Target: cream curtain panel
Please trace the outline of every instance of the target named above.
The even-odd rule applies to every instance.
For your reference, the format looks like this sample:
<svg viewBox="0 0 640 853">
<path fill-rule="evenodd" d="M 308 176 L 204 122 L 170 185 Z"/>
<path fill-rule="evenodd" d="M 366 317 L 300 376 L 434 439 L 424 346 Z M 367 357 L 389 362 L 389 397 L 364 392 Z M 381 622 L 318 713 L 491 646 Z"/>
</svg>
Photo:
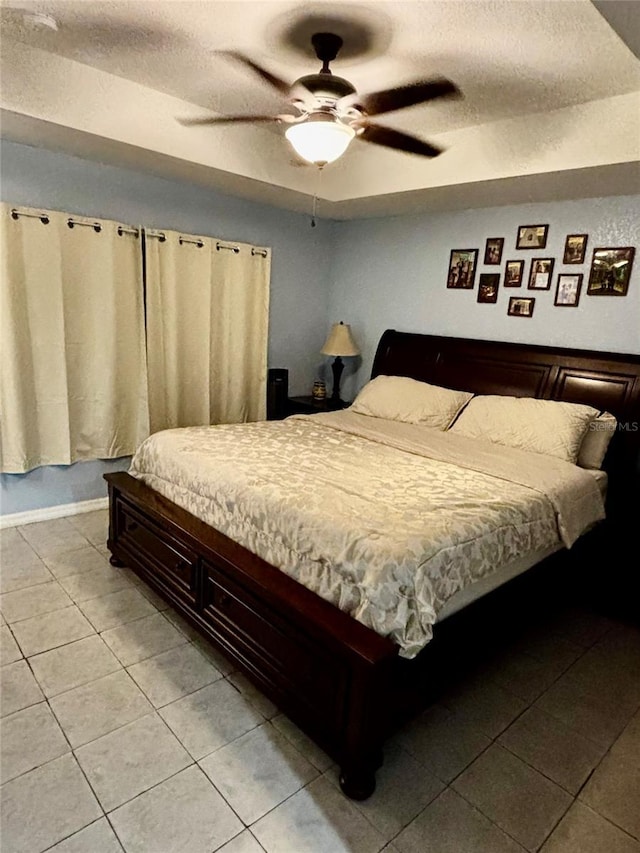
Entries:
<svg viewBox="0 0 640 853">
<path fill-rule="evenodd" d="M 148 433 L 148 415 L 141 250 L 137 231 L 110 221 L 70 217 L 64 213 L 11 207 L 5 204 L 0 207 L 0 238 L 2 242 L 2 275 L 0 283 L 0 407 L 1 471 L 18 474 L 43 465 L 70 464 L 79 460 L 117 457 L 132 454 Z"/>
<path fill-rule="evenodd" d="M 265 419 L 266 414 L 267 350 L 271 251 L 241 243 L 230 243 L 202 236 L 187 235 L 165 230 L 161 232 L 147 231 L 145 236 L 147 329 L 150 428 L 152 433 L 167 428 L 218 423 L 235 423 Z"/>
</svg>

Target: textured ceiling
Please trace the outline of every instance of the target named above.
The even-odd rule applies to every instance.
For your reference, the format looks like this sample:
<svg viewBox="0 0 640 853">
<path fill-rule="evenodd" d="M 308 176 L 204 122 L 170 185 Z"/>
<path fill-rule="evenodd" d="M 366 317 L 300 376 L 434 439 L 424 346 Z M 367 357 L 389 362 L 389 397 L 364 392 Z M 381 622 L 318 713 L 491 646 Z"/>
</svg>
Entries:
<svg viewBox="0 0 640 853">
<path fill-rule="evenodd" d="M 640 158 L 640 63 L 633 50 L 638 43 L 638 17 L 626 13 L 633 4 L 608 0 L 599 6 L 587 0 L 434 0 L 407 2 L 316 3 L 165 0 L 55 0 L 2 2 L 2 131 L 6 137 L 188 179 L 296 209 L 308 209 L 308 196 L 317 190 L 316 169 L 296 165 L 281 129 L 253 126 L 183 128 L 175 117 L 232 112 L 280 113 L 286 105 L 266 84 L 219 52 L 240 49 L 288 81 L 319 69 L 307 40 L 313 30 L 331 28 L 345 37 L 345 51 L 333 65 L 334 72 L 348 78 L 361 93 L 441 74 L 456 82 L 465 96 L 384 115 L 379 122 L 416 134 L 447 149 L 434 161 L 354 142 L 343 159 L 323 171 L 319 190 L 325 215 L 348 216 L 436 207 L 476 206 L 488 197 L 492 202 L 596 195 L 639 190 L 637 166 Z M 27 25 L 23 11 L 52 14 L 58 23 L 58 32 Z"/>
</svg>

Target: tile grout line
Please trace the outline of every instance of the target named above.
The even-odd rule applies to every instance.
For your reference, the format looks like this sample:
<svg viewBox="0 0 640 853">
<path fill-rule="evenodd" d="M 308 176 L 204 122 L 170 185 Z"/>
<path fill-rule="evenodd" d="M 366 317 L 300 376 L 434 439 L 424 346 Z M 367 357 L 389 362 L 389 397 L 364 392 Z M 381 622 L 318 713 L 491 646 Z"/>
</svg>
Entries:
<svg viewBox="0 0 640 853">
<path fill-rule="evenodd" d="M 228 746 L 236 742 L 250 732 L 252 732 L 271 721 L 263 717 L 262 721 L 256 725 L 227 742 L 215 748 L 201 757 L 197 758 L 192 754 L 183 742 L 177 732 L 175 732 L 168 721 L 164 719 L 160 713 L 160 709 L 156 709 L 165 724 L 187 752 L 192 758 L 198 764 Z M 201 689 L 204 689 L 218 683 L 221 681 L 227 679 L 219 679 L 218 681 L 205 685 L 197 690 L 183 696 L 171 703 L 161 707 L 166 708 L 170 705 L 176 703 L 189 696 L 193 695 Z M 251 707 L 255 709 L 255 705 Z"/>
<path fill-rule="evenodd" d="M 33 618 L 37 618 L 66 609 L 75 604 L 75 602 L 70 599 L 70 604 L 66 602 L 63 606 L 54 608 L 54 609 L 45 611 L 41 613 L 33 614 L 27 617 L 20 619 L 15 619 L 10 622 L 5 619 L 7 625 L 11 625 L 21 623 Z M 45 585 L 51 581 L 47 581 L 45 584 L 41 584 L 25 588 L 26 589 L 33 589 L 37 586 Z M 23 590 L 16 590 L 17 593 Z"/>
<path fill-rule="evenodd" d="M 106 629 L 101 632 L 96 632 L 100 636 L 119 662 L 123 668 L 131 667 L 148 660 L 166 651 L 170 651 L 182 645 L 186 645 L 192 642 L 174 626 L 168 618 L 164 615 L 164 611 L 157 611 L 153 614 L 147 614 L 125 623 Z M 123 663 L 116 653 L 109 644 L 107 640 L 104 639 L 103 634 L 109 632 L 145 619 L 153 618 L 157 615 L 162 616 L 168 624 L 178 632 L 183 639 L 182 642 L 154 654 L 151 654 L 134 662 L 127 664 Z"/>
<path fill-rule="evenodd" d="M 111 827 L 112 832 L 113 832 L 117 842 L 121 848 L 126 853 L 126 848 L 123 841 L 120 837 L 114 824 L 109 814 L 105 814 L 105 817 L 109 826 Z"/>
<path fill-rule="evenodd" d="M 324 776 L 325 774 L 320 771 L 310 762 L 305 757 L 298 749 L 285 738 L 292 748 L 308 763 L 317 771 L 317 775 L 306 783 L 298 788 L 251 823 L 247 824 L 240 816 L 221 790 L 216 786 L 215 782 L 211 779 L 203 768 L 200 768 L 206 777 L 225 802 L 238 818 L 246 829 L 250 831 L 252 835 L 251 828 L 254 825 L 313 783 Z M 234 743 L 245 735 L 241 735 L 231 741 L 200 759 L 196 762 L 199 767 L 199 762 L 219 751 L 231 743 Z M 285 736 L 277 730 L 270 720 L 266 720 L 259 725 L 270 725 L 278 735 Z M 259 726 L 249 730 L 254 732 Z M 260 848 L 264 849 L 261 843 Z M 248 731 L 243 734 L 248 734 Z"/>
<path fill-rule="evenodd" d="M 27 656 L 17 638 L 15 638 L 16 642 L 19 646 L 25 660 L 50 651 L 61 648 L 74 642 L 77 642 L 83 639 L 86 639 L 92 635 L 90 633 L 84 637 L 77 638 L 77 639 L 64 642 L 59 645 L 55 645 L 37 652 L 35 652 Z M 60 613 L 73 607 L 77 607 L 77 605 L 72 604 L 55 611 L 52 611 L 29 618 L 38 619 L 56 613 Z M 20 620 L 20 622 L 15 622 L 11 624 L 20 624 L 29 620 Z M 89 621 L 89 623 L 93 634 L 97 633 Z M 82 616 L 85 618 L 83 613 L 80 611 Z"/>
<path fill-rule="evenodd" d="M 52 850 L 58 845 L 71 838 L 76 834 L 83 831 L 97 823 L 106 818 L 106 816 L 103 812 L 103 815 L 90 822 L 90 823 L 72 833 L 57 841 L 52 845 L 44 849 L 41 853 L 47 853 Z"/>
<path fill-rule="evenodd" d="M 62 839 L 58 839 L 53 846 L 77 833 L 106 816 L 106 813 L 91 783 L 76 756 L 73 748 L 66 733 L 49 702 L 49 697 L 45 696 L 44 700 L 52 716 L 59 728 L 69 747 L 69 752 L 43 763 L 32 769 L 16 776 L 15 779 L 20 778 L 28 773 L 41 768 L 67 755 L 71 756 L 76 767 L 80 772 L 85 780 L 102 814 L 99 818 L 75 830 L 74 832 Z M 44 703 L 35 703 L 39 705 Z M 36 682 L 39 683 L 36 678 Z"/>
<path fill-rule="evenodd" d="M 150 785 L 108 811 L 105 810 L 100 802 L 100 806 L 103 810 L 104 816 L 108 818 L 111 825 L 110 817 L 114 812 L 137 799 L 139 797 L 149 792 L 179 775 L 189 769 L 198 766 L 196 762 L 192 760 L 190 763 L 163 779 Z M 204 775 L 210 781 L 202 769 L 198 767 Z"/>
<path fill-rule="evenodd" d="M 574 799 L 576 799 L 579 793 L 574 793 L 568 789 L 562 784 L 534 765 L 524 758 L 519 755 L 507 745 L 496 741 L 495 744 L 509 753 L 514 757 L 532 770 L 558 787 Z M 587 780 L 594 771 L 599 765 L 602 759 L 599 759 L 597 763 L 589 773 Z M 586 782 L 579 789 L 580 791 Z"/>
<path fill-rule="evenodd" d="M 154 609 L 155 613 L 147 613 L 105 628 L 101 630 L 92 622 L 91 618 L 83 609 L 81 604 L 85 604 L 90 601 L 96 601 L 101 598 L 105 598 L 112 595 L 119 595 L 120 593 L 130 591 L 127 587 L 123 589 L 108 593 L 93 599 L 86 600 L 76 605 L 83 615 L 92 626 L 99 636 L 108 631 L 116 629 L 140 620 L 141 619 L 150 617 L 161 612 L 156 609 L 154 604 L 139 593 Z M 130 588 L 135 590 L 135 586 Z"/>
<path fill-rule="evenodd" d="M 74 685 L 74 686 L 51 695 L 50 697 L 45 695 L 43 687 L 30 666 L 33 676 L 48 702 L 49 698 L 55 698 L 66 694 L 78 688 L 95 682 L 107 676 L 116 672 L 116 669 L 97 678 L 93 678 Z M 94 636 L 100 639 L 111 655 L 113 654 L 107 645 L 96 631 L 94 634 L 78 639 L 52 649 L 33 655 L 29 658 L 24 658 L 29 662 L 33 658 L 46 654 L 50 651 L 53 651 L 77 644 L 93 638 Z M 120 663 L 117 658 L 113 655 L 117 662 Z"/>
<path fill-rule="evenodd" d="M 638 706 L 629 718 L 624 727 L 611 744 L 598 763 L 594 766 L 584 782 L 575 796 L 575 801 L 588 808 L 600 817 L 623 832 L 627 835 L 635 840 L 640 841 L 640 836 L 637 838 L 622 826 L 600 812 L 588 803 L 580 799 L 579 796 L 586 787 L 595 773 L 604 761 L 610 754 L 613 748 L 628 726 L 630 722 L 640 709 L 640 702 Z"/>
<path fill-rule="evenodd" d="M 502 827 L 480 809 L 478 805 L 474 803 L 463 794 L 451 786 L 448 786 L 455 794 L 459 796 L 470 806 L 487 820 L 501 832 L 509 838 L 510 838 L 523 849 L 531 853 L 528 848 L 507 830 Z M 536 849 L 537 851 L 542 845 L 543 841 Z"/>
</svg>

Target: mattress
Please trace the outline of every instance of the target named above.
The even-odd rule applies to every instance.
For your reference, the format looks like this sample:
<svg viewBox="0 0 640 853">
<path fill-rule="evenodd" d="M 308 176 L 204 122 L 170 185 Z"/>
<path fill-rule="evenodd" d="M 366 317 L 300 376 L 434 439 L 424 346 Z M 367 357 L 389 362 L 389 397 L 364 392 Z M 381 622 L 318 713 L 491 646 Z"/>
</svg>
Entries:
<svg viewBox="0 0 640 853">
<path fill-rule="evenodd" d="M 455 594 L 493 575 L 497 569 L 557 547 L 570 546 L 583 531 L 604 516 L 602 496 L 593 477 L 570 463 L 412 425 L 389 422 L 345 411 L 263 423 L 171 430 L 156 434 L 143 443 L 133 460 L 129 473 L 385 637 L 399 644 L 401 656 L 414 657 L 431 638 L 433 626 Z"/>
<path fill-rule="evenodd" d="M 448 599 L 437 615 L 436 622 L 441 622 L 509 581 L 522 574 L 548 557 L 560 550 L 564 547 L 560 541 L 556 544 L 539 550 L 533 551 L 510 562 L 496 568 L 494 572 L 478 581 L 463 588 Z M 604 502 L 606 495 L 608 478 L 605 471 L 589 470 L 587 472 L 595 480 Z"/>
</svg>

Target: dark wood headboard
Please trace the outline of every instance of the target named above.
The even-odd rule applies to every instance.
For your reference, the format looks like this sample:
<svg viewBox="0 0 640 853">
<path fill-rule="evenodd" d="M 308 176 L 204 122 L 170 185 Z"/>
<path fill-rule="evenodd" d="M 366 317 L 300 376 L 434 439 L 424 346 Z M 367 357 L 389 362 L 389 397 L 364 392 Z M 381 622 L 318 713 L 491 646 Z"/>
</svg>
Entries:
<svg viewBox="0 0 640 853">
<path fill-rule="evenodd" d="M 447 387 L 482 394 L 524 396 L 586 404 L 611 413 L 618 419 L 619 427 L 611 443 L 604 465 L 610 477 L 610 495 L 637 501 L 640 494 L 640 356 L 428 335 L 386 330 L 380 339 L 371 375 L 401 375 Z"/>
</svg>

